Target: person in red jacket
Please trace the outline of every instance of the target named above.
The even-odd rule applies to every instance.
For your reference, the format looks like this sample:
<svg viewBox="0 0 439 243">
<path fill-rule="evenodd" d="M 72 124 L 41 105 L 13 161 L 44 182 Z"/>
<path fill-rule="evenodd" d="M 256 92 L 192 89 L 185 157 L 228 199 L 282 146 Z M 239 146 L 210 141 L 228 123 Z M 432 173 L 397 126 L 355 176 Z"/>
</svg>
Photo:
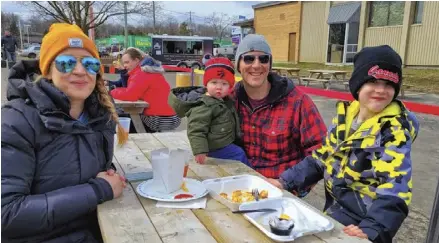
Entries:
<svg viewBox="0 0 439 243">
<path fill-rule="evenodd" d="M 128 72 L 128 86 L 125 88 L 117 88 L 111 91 L 111 95 L 116 99 L 128 101 L 132 101 L 143 100 L 149 103 L 149 107 L 145 109 L 141 117 L 147 132 L 155 132 L 172 130 L 178 127 L 181 121 L 173 109 L 168 103 L 168 98 L 170 91 L 170 86 L 163 75 L 164 70 L 160 62 L 147 55 L 143 55 L 137 48 L 128 48 L 122 57 L 123 66 Z"/>
</svg>

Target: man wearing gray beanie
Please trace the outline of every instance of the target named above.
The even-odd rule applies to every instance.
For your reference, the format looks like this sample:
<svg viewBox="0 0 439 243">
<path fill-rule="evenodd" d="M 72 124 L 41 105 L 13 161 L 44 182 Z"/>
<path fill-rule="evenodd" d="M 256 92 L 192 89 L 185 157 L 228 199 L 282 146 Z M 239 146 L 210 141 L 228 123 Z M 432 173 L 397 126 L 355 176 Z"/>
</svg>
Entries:
<svg viewBox="0 0 439 243">
<path fill-rule="evenodd" d="M 307 95 L 295 88 L 293 82 L 289 79 L 270 72 L 273 60 L 270 46 L 262 35 L 249 34 L 242 40 L 237 49 L 235 61 L 235 69 L 240 72 L 243 80 L 235 85 L 233 93 L 235 97 L 241 124 L 243 145 L 250 163 L 255 170 L 268 178 L 278 178 L 282 172 L 295 165 L 318 148 L 320 148 L 327 131 L 325 124 L 314 103 Z"/>
</svg>

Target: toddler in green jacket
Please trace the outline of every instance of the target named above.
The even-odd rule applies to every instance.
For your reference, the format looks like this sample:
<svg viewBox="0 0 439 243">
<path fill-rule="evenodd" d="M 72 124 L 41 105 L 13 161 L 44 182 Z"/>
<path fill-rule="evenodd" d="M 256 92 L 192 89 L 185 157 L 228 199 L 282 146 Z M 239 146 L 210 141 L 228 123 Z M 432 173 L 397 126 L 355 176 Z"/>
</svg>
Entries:
<svg viewBox="0 0 439 243">
<path fill-rule="evenodd" d="M 206 63 L 205 73 L 203 80 L 205 87 L 190 87 L 176 88 L 172 89 L 169 99 L 169 103 L 174 109 L 179 117 L 187 116 L 188 120 L 187 131 L 191 147 L 197 163 L 204 164 L 206 157 L 223 159 L 238 160 L 249 166 L 250 166 L 245 153 L 241 147 L 235 144 L 240 138 L 240 127 L 238 115 L 234 106 L 234 101 L 229 97 L 230 92 L 234 85 L 235 81 L 233 64 L 226 58 L 213 58 Z"/>
</svg>

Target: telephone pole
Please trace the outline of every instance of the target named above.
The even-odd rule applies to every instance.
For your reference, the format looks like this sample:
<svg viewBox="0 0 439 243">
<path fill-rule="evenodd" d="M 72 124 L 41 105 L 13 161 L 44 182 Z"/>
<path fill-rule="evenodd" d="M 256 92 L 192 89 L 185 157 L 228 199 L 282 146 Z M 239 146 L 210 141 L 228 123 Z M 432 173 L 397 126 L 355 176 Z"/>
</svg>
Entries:
<svg viewBox="0 0 439 243">
<path fill-rule="evenodd" d="M 189 21 L 189 33 L 192 37 L 192 13 L 190 10 L 189 14 L 190 16 Z"/>
<path fill-rule="evenodd" d="M 155 3 L 156 2 L 152 1 L 153 13 L 153 31 L 155 35 L 156 29 L 156 25 L 155 10 Z"/>
<path fill-rule="evenodd" d="M 22 28 L 20 18 L 18 18 L 19 31 L 20 35 L 21 49 L 23 49 L 23 41 L 22 32 Z"/>
<path fill-rule="evenodd" d="M 124 29 L 125 38 L 124 43 L 125 49 L 128 48 L 128 34 L 127 17 L 127 1 L 125 1 L 124 4 L 124 20 L 125 24 Z"/>
</svg>

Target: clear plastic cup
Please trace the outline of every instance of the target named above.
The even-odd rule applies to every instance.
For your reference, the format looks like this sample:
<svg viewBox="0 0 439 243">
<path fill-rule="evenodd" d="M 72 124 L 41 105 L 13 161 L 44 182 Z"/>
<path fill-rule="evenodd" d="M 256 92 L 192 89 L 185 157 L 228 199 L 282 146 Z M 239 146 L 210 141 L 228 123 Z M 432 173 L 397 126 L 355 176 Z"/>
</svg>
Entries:
<svg viewBox="0 0 439 243">
<path fill-rule="evenodd" d="M 119 120 L 120 125 L 122 126 L 127 133 L 129 133 L 130 128 L 131 118 L 125 117 L 120 117 Z"/>
</svg>

